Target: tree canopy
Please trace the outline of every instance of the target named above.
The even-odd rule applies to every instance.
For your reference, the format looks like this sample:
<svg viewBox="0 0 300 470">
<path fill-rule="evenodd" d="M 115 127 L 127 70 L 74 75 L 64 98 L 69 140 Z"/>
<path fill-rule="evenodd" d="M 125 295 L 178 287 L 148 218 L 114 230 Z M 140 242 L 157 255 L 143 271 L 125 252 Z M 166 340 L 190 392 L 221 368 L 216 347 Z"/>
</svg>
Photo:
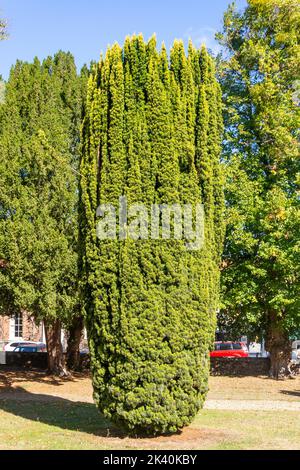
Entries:
<svg viewBox="0 0 300 470">
<path fill-rule="evenodd" d="M 240 14 L 232 4 L 224 15 L 224 31 L 219 37 L 227 52 L 227 59 L 223 62 L 220 74 L 225 103 L 225 116 L 226 132 L 223 155 L 227 168 L 227 187 L 226 192 L 228 225 L 223 266 L 223 309 L 220 315 L 220 327 L 234 332 L 265 335 L 267 340 L 267 347 L 272 359 L 272 373 L 277 377 L 281 367 L 288 361 L 290 353 L 289 337 L 300 327 L 300 287 L 299 270 L 300 252 L 299 237 L 300 231 L 299 192 L 299 133 L 300 113 L 298 87 L 300 63 L 299 47 L 300 25 L 300 13 L 299 2 L 292 0 L 249 0 L 247 8 Z"/>
<path fill-rule="evenodd" d="M 7 38 L 7 23 L 4 19 L 0 18 L 0 40 L 3 40 Z"/>
<path fill-rule="evenodd" d="M 32 314 L 37 322 L 43 320 L 48 326 L 71 315 L 78 301 L 77 290 L 77 219 L 79 144 L 79 133 L 82 111 L 82 96 L 81 81 L 77 74 L 73 56 L 69 53 L 59 52 L 53 57 L 48 57 L 42 63 L 36 58 L 32 64 L 18 61 L 11 71 L 5 93 L 5 103 L 1 106 L 0 153 L 0 259 L 5 260 L 5 267 L 0 270 L 0 311 L 5 314 L 14 311 L 26 310 Z"/>
</svg>

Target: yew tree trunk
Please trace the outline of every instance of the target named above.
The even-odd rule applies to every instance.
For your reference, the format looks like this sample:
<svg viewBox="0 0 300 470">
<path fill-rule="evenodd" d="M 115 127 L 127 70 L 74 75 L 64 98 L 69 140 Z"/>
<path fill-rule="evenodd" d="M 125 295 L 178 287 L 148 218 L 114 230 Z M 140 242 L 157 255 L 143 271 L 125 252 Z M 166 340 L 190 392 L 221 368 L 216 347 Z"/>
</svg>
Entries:
<svg viewBox="0 0 300 470">
<path fill-rule="evenodd" d="M 48 361 L 48 374 L 56 375 L 61 377 L 70 375 L 69 374 L 66 367 L 62 344 L 61 341 L 61 323 L 58 319 L 52 322 L 45 322 L 45 332 L 47 345 Z"/>
<path fill-rule="evenodd" d="M 82 317 L 74 317 L 71 324 L 69 328 L 69 332 L 67 350 L 67 365 L 69 369 L 74 370 L 80 370 L 80 345 L 82 338 L 84 325 Z"/>
</svg>

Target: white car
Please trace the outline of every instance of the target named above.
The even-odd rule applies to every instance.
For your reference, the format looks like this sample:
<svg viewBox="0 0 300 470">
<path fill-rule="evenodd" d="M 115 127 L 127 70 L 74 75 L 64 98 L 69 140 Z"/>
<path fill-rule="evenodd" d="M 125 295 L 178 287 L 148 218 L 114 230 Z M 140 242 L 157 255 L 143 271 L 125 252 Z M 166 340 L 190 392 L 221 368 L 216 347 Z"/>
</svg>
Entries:
<svg viewBox="0 0 300 470">
<path fill-rule="evenodd" d="M 30 341 L 12 341 L 14 342 L 10 342 L 4 346 L 4 351 L 7 352 L 13 352 L 17 347 L 24 346 L 37 346 L 41 344 L 43 344 L 42 343 Z"/>
</svg>

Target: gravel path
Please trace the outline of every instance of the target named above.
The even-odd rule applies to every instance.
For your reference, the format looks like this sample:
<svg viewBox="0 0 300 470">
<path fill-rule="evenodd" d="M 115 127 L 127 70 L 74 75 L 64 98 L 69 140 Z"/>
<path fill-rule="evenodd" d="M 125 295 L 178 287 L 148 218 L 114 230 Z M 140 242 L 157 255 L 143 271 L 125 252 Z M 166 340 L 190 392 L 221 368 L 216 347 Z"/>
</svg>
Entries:
<svg viewBox="0 0 300 470">
<path fill-rule="evenodd" d="M 204 409 L 211 410 L 240 410 L 269 411 L 271 410 L 298 411 L 300 412 L 300 400 L 297 402 L 280 401 L 250 400 L 214 400 L 210 399 L 205 402 Z"/>
</svg>

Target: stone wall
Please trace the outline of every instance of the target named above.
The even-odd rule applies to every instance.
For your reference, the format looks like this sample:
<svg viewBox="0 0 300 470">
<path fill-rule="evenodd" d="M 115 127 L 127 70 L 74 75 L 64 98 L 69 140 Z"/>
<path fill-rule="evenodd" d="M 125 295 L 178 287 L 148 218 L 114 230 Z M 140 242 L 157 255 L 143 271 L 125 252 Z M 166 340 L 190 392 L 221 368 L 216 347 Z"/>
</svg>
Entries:
<svg viewBox="0 0 300 470">
<path fill-rule="evenodd" d="M 1 367 L 12 367 L 12 368 L 16 367 L 20 368 L 39 369 L 43 370 L 47 369 L 47 353 L 31 353 L 5 352 L 5 366 Z"/>
<path fill-rule="evenodd" d="M 270 366 L 270 362 L 268 358 L 211 358 L 211 375 L 216 376 L 268 376 Z M 12 367 L 47 369 L 47 353 L 20 353 L 8 352 L 6 355 L 6 366 L 2 367 Z M 88 369 L 90 365 L 89 360 L 89 354 L 81 354 L 81 364 L 83 369 Z"/>
<path fill-rule="evenodd" d="M 216 376 L 258 376 L 263 375 L 267 376 L 269 374 L 270 366 L 270 358 L 255 358 L 249 357 L 247 358 L 211 358 L 211 375 Z"/>
</svg>

